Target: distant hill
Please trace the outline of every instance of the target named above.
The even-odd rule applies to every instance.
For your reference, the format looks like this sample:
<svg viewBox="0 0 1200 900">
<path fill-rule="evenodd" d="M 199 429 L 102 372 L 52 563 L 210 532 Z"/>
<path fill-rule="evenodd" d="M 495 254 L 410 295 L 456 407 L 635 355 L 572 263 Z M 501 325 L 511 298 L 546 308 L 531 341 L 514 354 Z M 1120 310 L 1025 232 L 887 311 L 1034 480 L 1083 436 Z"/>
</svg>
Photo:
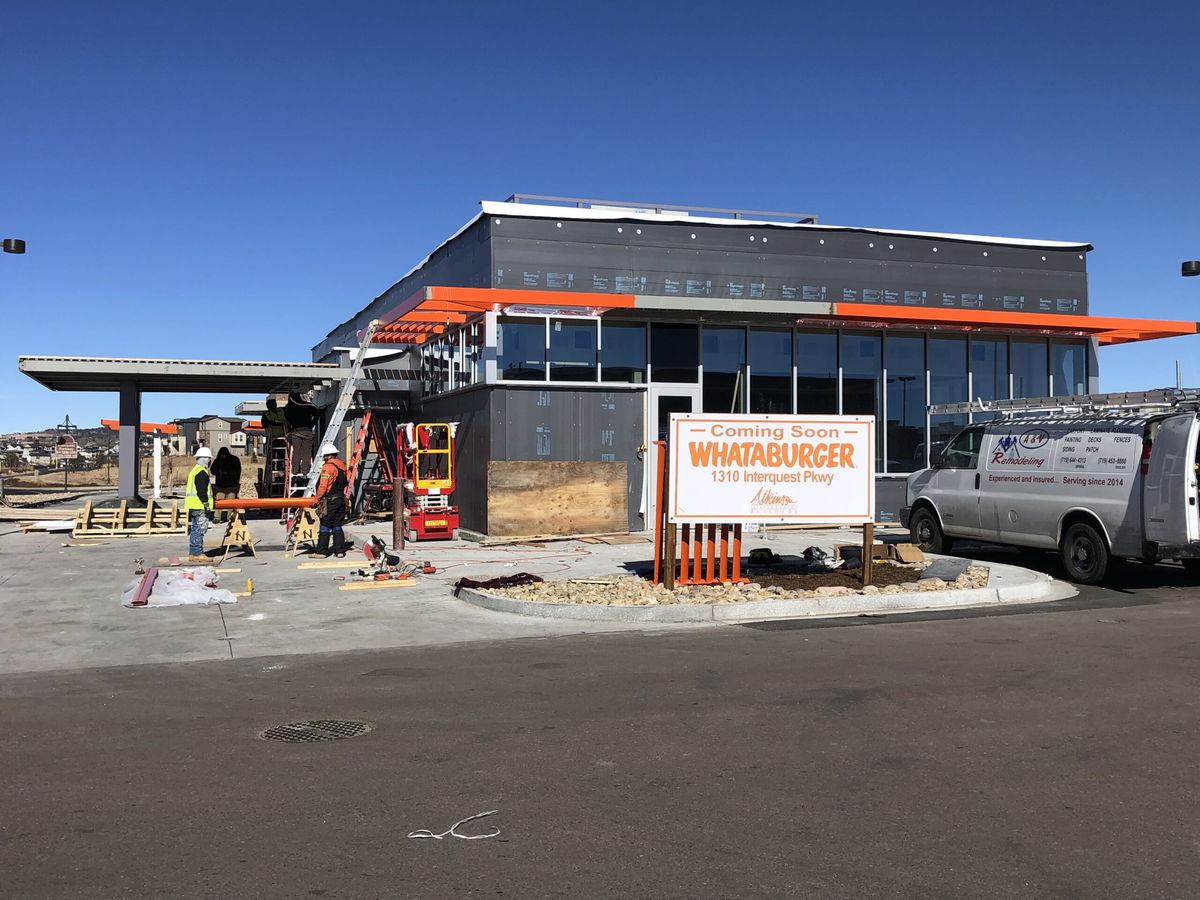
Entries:
<svg viewBox="0 0 1200 900">
<path fill-rule="evenodd" d="M 0 434 L 0 444 L 6 445 L 13 444 L 27 445 L 32 443 L 43 444 L 55 444 L 61 433 L 57 428 L 49 428 L 40 431 Z M 70 432 L 75 441 L 82 446 L 98 445 L 102 447 L 116 446 L 118 438 L 118 434 L 103 427 L 79 428 Z"/>
</svg>

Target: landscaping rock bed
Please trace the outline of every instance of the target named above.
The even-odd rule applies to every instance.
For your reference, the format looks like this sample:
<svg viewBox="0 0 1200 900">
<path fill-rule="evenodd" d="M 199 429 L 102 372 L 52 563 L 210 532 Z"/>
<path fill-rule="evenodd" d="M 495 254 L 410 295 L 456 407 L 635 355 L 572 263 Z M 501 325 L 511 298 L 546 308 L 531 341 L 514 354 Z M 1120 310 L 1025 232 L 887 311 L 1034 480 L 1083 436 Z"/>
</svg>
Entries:
<svg viewBox="0 0 1200 900">
<path fill-rule="evenodd" d="M 874 567 L 873 584 L 863 588 L 858 571 L 804 572 L 792 571 L 754 572 L 751 583 L 679 586 L 672 592 L 637 575 L 623 575 L 550 581 L 507 588 L 490 588 L 487 593 L 518 600 L 560 604 L 578 604 L 608 606 L 639 606 L 729 604 L 766 600 L 794 599 L 859 594 L 892 594 L 980 588 L 988 584 L 988 568 L 972 565 L 955 581 L 921 577 L 922 567 L 877 563 Z"/>
</svg>

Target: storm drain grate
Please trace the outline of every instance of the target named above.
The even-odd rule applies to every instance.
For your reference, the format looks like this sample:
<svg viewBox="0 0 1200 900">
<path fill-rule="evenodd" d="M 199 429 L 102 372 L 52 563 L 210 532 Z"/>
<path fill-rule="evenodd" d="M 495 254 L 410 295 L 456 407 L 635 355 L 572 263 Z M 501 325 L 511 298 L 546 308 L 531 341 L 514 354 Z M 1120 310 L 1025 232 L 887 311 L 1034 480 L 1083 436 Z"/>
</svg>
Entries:
<svg viewBox="0 0 1200 900">
<path fill-rule="evenodd" d="M 370 723 L 359 721 L 329 720 L 314 720 L 305 722 L 287 723 L 271 727 L 260 733 L 259 737 L 264 740 L 296 743 L 337 740 L 354 737 L 370 732 L 374 728 Z"/>
</svg>

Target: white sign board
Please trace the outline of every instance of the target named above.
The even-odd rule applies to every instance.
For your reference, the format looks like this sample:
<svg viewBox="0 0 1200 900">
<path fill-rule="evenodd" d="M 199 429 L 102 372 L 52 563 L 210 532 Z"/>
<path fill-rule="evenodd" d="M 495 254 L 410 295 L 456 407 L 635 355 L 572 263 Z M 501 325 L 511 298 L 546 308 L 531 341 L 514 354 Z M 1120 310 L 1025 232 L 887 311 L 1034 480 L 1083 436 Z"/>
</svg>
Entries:
<svg viewBox="0 0 1200 900">
<path fill-rule="evenodd" d="M 874 467 L 875 421 L 873 416 L 691 414 L 672 414 L 670 424 L 668 521 L 676 523 L 745 523 L 858 524 L 874 521 Z"/>
</svg>

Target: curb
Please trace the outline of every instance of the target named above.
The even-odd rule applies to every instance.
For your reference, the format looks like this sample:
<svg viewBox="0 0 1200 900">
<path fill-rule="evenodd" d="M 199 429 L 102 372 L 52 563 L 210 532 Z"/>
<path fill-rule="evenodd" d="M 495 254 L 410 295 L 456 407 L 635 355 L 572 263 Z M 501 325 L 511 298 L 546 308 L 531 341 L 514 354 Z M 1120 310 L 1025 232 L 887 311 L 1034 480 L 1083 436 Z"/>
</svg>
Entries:
<svg viewBox="0 0 1200 900">
<path fill-rule="evenodd" d="M 552 603 L 514 599 L 467 588 L 460 591 L 459 600 L 493 611 L 531 617 L 617 622 L 698 623 L 820 616 L 843 616 L 904 610 L 931 610 L 990 605 L 1031 603 L 1062 598 L 1065 584 L 1045 575 L 1003 564 L 987 563 L 992 580 L 1015 582 L 981 588 L 942 591 L 759 600 L 732 604 L 688 604 L 645 606 L 616 606 Z"/>
</svg>

